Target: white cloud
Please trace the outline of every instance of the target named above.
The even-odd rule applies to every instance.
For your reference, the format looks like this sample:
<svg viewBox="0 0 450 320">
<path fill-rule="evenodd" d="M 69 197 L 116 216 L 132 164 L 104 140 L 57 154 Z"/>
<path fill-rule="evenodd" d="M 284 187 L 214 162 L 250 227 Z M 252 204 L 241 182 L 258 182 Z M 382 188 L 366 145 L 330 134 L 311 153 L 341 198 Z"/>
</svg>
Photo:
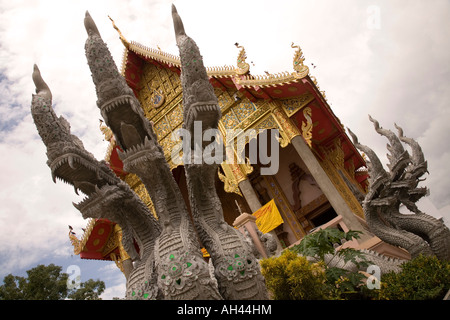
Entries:
<svg viewBox="0 0 450 320">
<path fill-rule="evenodd" d="M 118 298 L 122 299 L 125 297 L 126 289 L 126 284 L 125 277 L 122 282 L 119 284 L 113 286 L 107 287 L 101 296 L 102 300 L 113 300 L 113 298 Z"/>
<path fill-rule="evenodd" d="M 114 262 L 112 262 L 97 270 L 102 274 L 102 278 L 110 285 L 106 287 L 104 293 L 100 296 L 104 300 L 111 300 L 114 298 L 124 298 L 126 291 L 126 280 L 124 274 L 118 268 Z"/>
</svg>

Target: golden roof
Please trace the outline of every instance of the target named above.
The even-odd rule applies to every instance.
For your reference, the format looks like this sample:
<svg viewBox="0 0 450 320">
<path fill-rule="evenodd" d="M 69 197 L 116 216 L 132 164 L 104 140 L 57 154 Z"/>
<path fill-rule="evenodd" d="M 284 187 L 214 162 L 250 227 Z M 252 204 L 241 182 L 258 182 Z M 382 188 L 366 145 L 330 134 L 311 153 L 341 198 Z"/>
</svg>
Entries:
<svg viewBox="0 0 450 320">
<path fill-rule="evenodd" d="M 293 72 L 283 72 L 274 74 L 254 75 L 250 75 L 250 66 L 246 61 L 247 58 L 244 47 L 236 43 L 236 47 L 240 50 L 236 62 L 236 67 L 232 66 L 222 66 L 206 67 L 207 73 L 209 77 L 220 78 L 232 78 L 236 84 L 242 87 L 264 87 L 277 86 L 294 82 L 309 75 L 309 68 L 304 65 L 304 58 L 301 48 L 297 45 L 291 44 L 291 48 L 296 49 L 293 60 Z M 181 68 L 181 60 L 178 56 L 164 52 L 160 48 L 156 49 L 145 46 L 135 41 L 128 41 L 123 35 L 111 17 L 109 17 L 118 33 L 120 38 L 126 49 L 135 53 L 147 59 L 151 59 L 170 66 Z M 126 61 L 126 54 L 122 63 L 122 72 L 123 74 Z"/>
</svg>

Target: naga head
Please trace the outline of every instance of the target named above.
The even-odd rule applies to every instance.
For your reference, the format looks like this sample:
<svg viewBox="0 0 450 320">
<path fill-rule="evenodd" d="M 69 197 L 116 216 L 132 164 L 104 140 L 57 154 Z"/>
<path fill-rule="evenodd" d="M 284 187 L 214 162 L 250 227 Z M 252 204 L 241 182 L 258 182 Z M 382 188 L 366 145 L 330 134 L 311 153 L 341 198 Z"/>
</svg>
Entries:
<svg viewBox="0 0 450 320">
<path fill-rule="evenodd" d="M 157 138 L 148 119 L 145 116 L 142 108 L 132 89 L 128 85 L 124 77 L 120 74 L 109 50 L 102 38 L 90 14 L 87 11 L 84 22 L 88 35 L 85 45 L 85 52 L 95 86 L 97 97 L 97 106 L 98 106 L 107 126 L 111 129 L 115 136 L 117 144 L 121 147 L 124 152 L 119 154 L 125 163 L 126 158 L 140 151 L 150 144 L 156 144 Z"/>
<path fill-rule="evenodd" d="M 98 162 L 90 152 L 86 151 L 81 140 L 70 132 L 70 125 L 68 121 L 61 116 L 57 117 L 52 106 L 52 97 L 50 89 L 42 78 L 39 68 L 35 64 L 32 77 L 36 87 L 36 94 L 32 95 L 31 111 L 35 124 L 42 139 L 47 148 L 47 165 L 50 167 L 53 181 L 56 183 L 56 177 L 74 186 L 74 189 L 77 194 L 80 189 L 84 194 L 89 195 L 93 193 L 96 187 L 100 188 L 107 184 L 116 183 L 119 179 L 110 169 L 104 161 Z"/>
<path fill-rule="evenodd" d="M 194 121 L 202 121 L 202 129 L 216 128 L 221 117 L 221 111 L 218 104 L 218 100 L 210 83 L 199 49 L 194 41 L 190 37 L 186 35 L 182 21 L 174 5 L 172 5 L 172 14 L 177 45 L 179 49 L 182 68 L 181 73 L 181 82 L 183 91 L 184 123 L 184 128 L 192 132 L 194 127 Z"/>
<path fill-rule="evenodd" d="M 121 225 L 125 239 L 124 244 L 125 248 L 134 261 L 139 258 L 133 244 L 133 237 L 126 218 L 126 210 L 114 210 L 128 206 L 128 202 L 133 202 L 133 207 L 139 206 L 142 211 L 150 215 L 147 207 L 132 191 L 128 185 L 118 178 L 104 161 L 99 161 L 90 153 L 86 151 L 80 139 L 74 135 L 70 133 L 70 123 L 61 116 L 57 117 L 52 106 L 52 96 L 49 88 L 43 79 L 37 66 L 35 64 L 32 77 L 36 87 L 36 93 L 32 98 L 31 111 L 35 124 L 42 139 L 47 148 L 48 165 L 51 169 L 53 181 L 56 182 L 57 178 L 73 186 L 77 195 L 79 190 L 87 196 L 82 201 L 74 205 L 82 214 L 83 218 L 106 218 Z"/>
<path fill-rule="evenodd" d="M 400 140 L 410 146 L 412 153 L 410 158 L 410 162 L 407 168 L 406 167 L 405 179 L 418 179 L 426 173 L 428 172 L 427 167 L 427 161 L 426 161 L 421 147 L 417 141 L 411 138 L 404 136 L 402 128 L 396 124 L 394 124 L 398 131 L 398 136 Z"/>
<path fill-rule="evenodd" d="M 84 219 L 89 218 L 100 219 L 105 218 L 120 225 L 123 233 L 122 243 L 126 251 L 130 256 L 133 261 L 139 260 L 139 256 L 134 243 L 135 236 L 133 233 L 133 229 L 130 225 L 127 215 L 129 211 L 137 210 L 136 205 L 151 218 L 151 214 L 145 205 L 130 188 L 125 182 L 120 180 L 117 184 L 106 185 L 100 188 L 96 186 L 94 192 L 77 204 L 72 203 L 81 213 Z M 153 232 L 159 232 L 157 223 L 149 226 L 154 229 Z M 141 223 L 147 223 L 144 219 Z"/>
<path fill-rule="evenodd" d="M 377 120 L 373 118 L 369 115 L 369 119 L 374 125 L 375 131 L 389 140 L 387 147 L 389 153 L 387 157 L 389 161 L 387 165 L 389 172 L 385 171 L 380 160 L 374 151 L 368 147 L 359 143 L 358 139 L 355 134 L 348 129 L 350 135 L 356 148 L 364 152 L 368 156 L 369 160 L 367 164 L 369 176 L 369 192 L 366 196 L 365 201 L 372 200 L 378 197 L 386 197 L 389 195 L 394 195 L 399 198 L 399 201 L 405 203 L 405 198 L 410 203 L 416 202 L 427 193 L 427 188 L 416 188 L 419 182 L 424 180 L 419 179 L 427 170 L 427 164 L 422 151 L 418 143 L 413 139 L 404 136 L 402 128 L 395 124 L 398 131 L 396 136 L 391 130 L 382 128 Z M 412 156 L 404 147 L 402 142 L 410 146 L 412 151 Z"/>
<path fill-rule="evenodd" d="M 363 152 L 368 156 L 369 160 L 366 162 L 368 170 L 369 176 L 369 187 L 371 192 L 368 193 L 368 195 L 374 195 L 383 190 L 385 185 L 387 182 L 389 177 L 376 153 L 372 149 L 367 146 L 361 144 L 358 140 L 357 136 L 347 127 L 349 133 L 352 138 L 354 146 Z"/>
<path fill-rule="evenodd" d="M 88 197 L 84 197 L 84 199 L 78 203 L 72 203 L 82 214 L 83 218 L 87 219 L 88 218 L 100 219 L 105 218 L 114 222 L 119 223 L 117 218 L 111 215 L 117 212 L 113 209 L 120 205 L 120 202 L 132 195 L 132 192 L 126 184 L 120 180 L 117 184 L 106 185 L 100 188 L 94 185 L 94 190 Z"/>
<path fill-rule="evenodd" d="M 374 125 L 375 131 L 381 135 L 387 138 L 389 142 L 387 145 L 387 149 L 389 152 L 387 155 L 389 162 L 387 165 L 388 169 L 390 170 L 391 180 L 397 180 L 402 174 L 407 165 L 410 158 L 408 152 L 404 148 L 398 136 L 394 134 L 391 130 L 382 128 L 377 120 L 369 115 L 369 119 Z"/>
</svg>

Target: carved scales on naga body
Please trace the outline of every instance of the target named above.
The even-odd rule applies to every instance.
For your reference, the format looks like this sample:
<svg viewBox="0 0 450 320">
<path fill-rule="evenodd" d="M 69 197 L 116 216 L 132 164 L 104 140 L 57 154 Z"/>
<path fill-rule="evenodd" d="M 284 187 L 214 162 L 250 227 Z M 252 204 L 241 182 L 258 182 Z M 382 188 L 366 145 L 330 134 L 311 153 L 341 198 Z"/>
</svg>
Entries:
<svg viewBox="0 0 450 320">
<path fill-rule="evenodd" d="M 86 55 L 96 89 L 98 106 L 102 116 L 114 134 L 117 142 L 123 151 L 119 154 L 126 170 L 137 175 L 143 182 L 152 200 L 159 219 L 157 222 L 147 208 L 132 190 L 113 173 L 104 161 L 100 162 L 87 152 L 78 138 L 70 134 L 68 122 L 61 117 L 57 118 L 51 106 L 51 94 L 36 66 L 33 75 L 37 94 L 33 96 L 31 108 L 34 120 L 43 141 L 47 147 L 48 163 L 52 171 L 53 181 L 57 177 L 73 185 L 76 191 L 81 190 L 88 197 L 75 206 L 85 218 L 106 218 L 119 224 L 123 230 L 124 247 L 134 262 L 133 270 L 127 279 L 126 298 L 161 299 L 262 299 L 267 297 L 265 286 L 256 261 L 248 246 L 233 228 L 223 226 L 222 210 L 217 196 L 214 191 L 210 198 L 201 191 L 213 181 L 216 167 L 203 164 L 190 171 L 200 170 L 205 183 L 188 179 L 190 187 L 190 198 L 195 214 L 197 227 L 201 227 L 199 233 L 208 235 L 203 240 L 211 244 L 207 247 L 217 268 L 216 275 L 227 275 L 218 279 L 221 296 L 210 273 L 207 263 L 203 260 L 198 240 L 192 236 L 195 232 L 190 220 L 183 198 L 170 170 L 152 127 L 134 94 L 118 71 L 110 53 L 90 15 L 86 12 L 85 25 L 88 35 L 85 47 Z M 211 127 L 217 126 L 216 116 L 203 118 L 194 112 L 188 122 L 202 120 Z M 222 231 L 205 230 L 205 226 L 211 229 L 211 224 L 201 224 L 211 218 L 211 213 L 216 219 L 215 224 L 222 225 Z M 193 91 L 194 97 L 202 101 L 203 84 Z M 134 239 L 137 243 L 140 252 L 135 251 Z"/>
<path fill-rule="evenodd" d="M 41 77 L 39 70 L 35 65 L 33 75 L 37 94 L 32 97 L 31 112 L 38 131 L 47 149 L 48 165 L 51 169 L 53 180 L 60 179 L 74 186 L 75 192 L 81 191 L 87 196 L 79 203 L 74 205 L 82 214 L 84 218 L 106 218 L 120 225 L 123 233 L 122 242 L 126 251 L 135 262 L 134 266 L 127 280 L 127 288 L 129 292 L 147 289 L 138 280 L 143 278 L 150 279 L 154 277 L 153 266 L 149 260 L 153 253 L 154 241 L 161 231 L 159 225 L 145 205 L 130 188 L 113 173 L 104 161 L 97 161 L 92 154 L 85 150 L 81 141 L 75 136 L 70 133 L 69 123 L 61 116 L 57 117 L 52 107 L 52 98 L 50 90 Z M 156 298 L 158 294 L 154 288 L 149 288 L 146 292 L 150 297 Z M 135 239 L 139 248 L 139 254 L 135 249 L 134 241 Z"/>
<path fill-rule="evenodd" d="M 203 259 L 197 239 L 193 237 L 194 231 L 181 193 L 174 179 L 166 160 L 162 149 L 152 128 L 132 90 L 127 85 L 124 78 L 120 75 L 107 47 L 101 38 L 97 29 L 91 17 L 87 15 L 85 22 L 89 37 L 86 42 L 86 56 L 90 67 L 98 98 L 97 104 L 106 123 L 111 129 L 115 136 L 117 142 L 123 151 L 119 153 L 125 170 L 136 174 L 143 182 L 154 205 L 161 227 L 161 233 L 155 240 L 153 258 L 155 263 L 157 284 L 165 299 L 217 299 L 221 298 L 211 279 L 208 266 Z"/>
<path fill-rule="evenodd" d="M 369 174 L 369 190 L 363 202 L 363 207 L 367 223 L 372 232 L 382 240 L 393 245 L 401 247 L 407 250 L 413 258 L 420 254 L 427 255 L 435 255 L 442 260 L 450 260 L 450 231 L 443 222 L 420 211 L 415 203 L 427 193 L 427 187 L 417 187 L 421 177 L 427 172 L 427 164 L 420 146 L 416 141 L 403 135 L 403 131 L 399 126 L 395 125 L 398 130 L 398 135 L 387 129 L 383 129 L 376 120 L 369 116 L 370 121 L 372 121 L 377 132 L 389 140 L 387 148 L 390 153 L 387 156 L 389 161 L 387 165 L 390 171 L 386 172 L 374 151 L 368 147 L 359 143 L 355 134 L 349 130 L 355 146 L 367 155 L 370 161 L 367 162 Z M 401 203 L 415 214 L 402 214 L 399 210 Z M 412 153 L 411 155 L 405 150 L 402 142 L 410 146 Z"/>
<path fill-rule="evenodd" d="M 202 132 L 211 129 L 217 129 L 221 114 L 220 108 L 212 86 L 209 81 L 199 50 L 196 44 L 185 32 L 183 24 L 174 6 L 172 6 L 172 12 L 177 44 L 179 48 L 182 70 L 181 80 L 183 92 L 184 123 L 182 127 L 190 133 L 191 141 L 183 141 L 189 144 L 192 152 L 184 155 L 186 179 L 195 226 L 201 240 L 210 254 L 215 268 L 215 274 L 219 287 L 220 292 L 225 299 L 268 299 L 263 277 L 260 272 L 257 260 L 240 231 L 236 230 L 224 221 L 222 206 L 215 189 L 215 180 L 218 164 L 212 161 L 207 164 L 202 156 L 202 163 L 197 164 L 195 158 L 199 149 L 203 155 L 204 146 L 201 137 L 194 137 L 201 134 L 193 129 L 201 124 Z M 216 140 L 211 143 L 216 145 L 216 149 L 221 149 Z"/>
</svg>

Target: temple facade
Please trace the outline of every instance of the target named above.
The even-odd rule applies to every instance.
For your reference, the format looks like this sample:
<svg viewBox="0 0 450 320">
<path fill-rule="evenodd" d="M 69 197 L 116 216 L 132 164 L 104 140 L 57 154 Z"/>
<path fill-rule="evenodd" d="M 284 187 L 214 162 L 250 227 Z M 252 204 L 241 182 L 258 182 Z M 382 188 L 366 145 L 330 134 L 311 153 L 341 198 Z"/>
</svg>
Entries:
<svg viewBox="0 0 450 320">
<path fill-rule="evenodd" d="M 222 203 L 224 216 L 227 223 L 238 228 L 246 224 L 242 215 L 250 215 L 273 200 L 282 222 L 270 231 L 276 238 L 281 249 L 299 242 L 306 234 L 321 226 L 332 225 L 345 230 L 361 230 L 363 234 L 357 245 L 362 248 L 375 248 L 381 244 L 367 229 L 360 203 L 366 193 L 368 176 L 364 160 L 344 131 L 343 125 L 328 104 L 324 93 L 306 65 L 300 47 L 293 44 L 288 49 L 293 51 L 292 70 L 277 74 L 252 75 L 244 47 L 237 45 L 236 66 L 211 67 L 207 68 L 209 79 L 214 88 L 222 113 L 219 128 L 226 147 L 227 159 L 234 159 L 238 161 L 223 161 L 217 173 L 216 188 Z M 176 181 L 179 185 L 189 211 L 189 203 L 183 164 L 173 158 L 181 144 L 172 134 L 183 126 L 182 88 L 180 80 L 181 64 L 179 57 L 127 40 L 113 22 L 124 48 L 121 72 L 143 107 L 146 117 L 151 121 Z M 76 252 L 82 258 L 93 259 L 114 260 L 123 272 L 129 258 L 121 244 L 121 231 L 119 226 L 104 219 L 90 221 L 81 240 L 70 231 L 70 237 Z M 113 136 L 106 126 L 100 125 L 109 144 L 105 158 L 113 171 L 131 187 L 156 215 L 153 205 L 143 184 L 136 175 L 125 172 L 117 152 L 118 148 Z M 274 155 L 271 138 L 275 137 L 278 153 L 276 170 L 269 174 L 261 174 L 270 164 L 260 157 L 252 157 L 252 152 L 262 146 Z M 270 135 L 273 130 L 278 135 Z"/>
</svg>

